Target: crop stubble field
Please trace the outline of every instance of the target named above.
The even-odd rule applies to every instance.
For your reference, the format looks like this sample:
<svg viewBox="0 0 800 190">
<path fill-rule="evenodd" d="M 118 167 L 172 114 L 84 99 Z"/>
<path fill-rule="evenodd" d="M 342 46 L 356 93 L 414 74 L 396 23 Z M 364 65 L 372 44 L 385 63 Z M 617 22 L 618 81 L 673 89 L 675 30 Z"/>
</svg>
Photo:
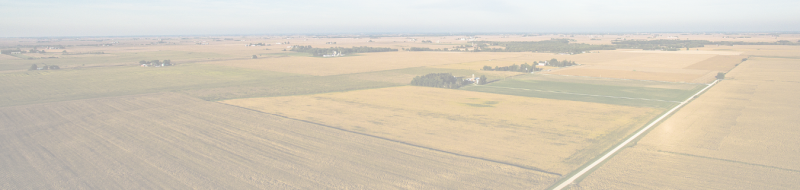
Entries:
<svg viewBox="0 0 800 190">
<path fill-rule="evenodd" d="M 81 100 L 0 108 L 0 167 L 0 189 L 76 188 L 123 189 L 153 188 L 288 189 L 352 188 L 376 189 L 435 188 L 543 188 L 557 176 L 520 168 L 436 152 L 261 113 L 172 93 Z"/>
<path fill-rule="evenodd" d="M 540 169 L 550 172 L 564 174 L 588 160 L 663 111 L 655 108 L 622 106 L 605 104 L 534 98 L 466 91 L 408 86 L 302 96 L 226 100 L 222 103 L 246 107 L 293 118 L 297 118 L 353 131 L 446 151 Z"/>
<path fill-rule="evenodd" d="M 667 187 L 680 189 L 687 188 L 754 189 L 795 189 L 800 187 L 800 162 L 796 159 L 800 151 L 795 145 L 799 144 L 797 125 L 800 121 L 796 110 L 800 105 L 796 95 L 800 88 L 800 68 L 798 59 L 752 57 L 727 75 L 729 79 L 722 81 L 690 104 L 683 108 L 657 127 L 642 139 L 632 148 L 628 148 L 590 175 L 579 184 L 580 189 L 618 189 Z"/>
</svg>

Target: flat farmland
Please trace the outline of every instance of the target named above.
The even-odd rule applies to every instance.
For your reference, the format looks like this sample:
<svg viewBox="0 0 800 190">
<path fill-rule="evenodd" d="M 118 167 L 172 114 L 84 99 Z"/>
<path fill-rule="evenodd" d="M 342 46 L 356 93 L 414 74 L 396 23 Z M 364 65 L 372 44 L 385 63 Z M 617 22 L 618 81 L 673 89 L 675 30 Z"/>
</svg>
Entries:
<svg viewBox="0 0 800 190">
<path fill-rule="evenodd" d="M 341 91 L 393 86 L 397 84 L 356 79 L 338 76 L 322 77 L 303 75 L 198 64 L 183 64 L 178 66 L 154 68 L 146 68 L 131 66 L 52 70 L 42 71 L 28 71 L 0 73 L 0 106 L 22 105 L 26 104 L 103 97 L 161 92 L 178 92 L 187 94 L 207 100 L 220 100 L 238 98 L 293 95 Z"/>
<path fill-rule="evenodd" d="M 651 151 L 639 147 L 629 148 L 615 156 L 612 160 L 604 164 L 602 168 L 596 171 L 589 177 L 570 189 L 586 190 L 595 189 L 795 189 L 799 186 L 796 179 L 800 178 L 800 173 L 796 171 L 788 171 L 742 163 L 689 156 L 665 152 Z"/>
<path fill-rule="evenodd" d="M 450 73 L 454 76 L 461 77 L 472 77 L 473 73 L 477 77 L 484 75 L 491 81 L 523 74 L 519 72 L 488 71 L 457 69 L 447 69 L 432 67 L 412 67 L 414 68 L 409 68 L 390 70 L 369 72 L 350 74 L 336 75 L 338 76 L 351 78 L 359 80 L 386 82 L 405 85 L 410 83 L 411 80 L 415 77 L 425 75 L 431 73 Z"/>
<path fill-rule="evenodd" d="M 710 58 L 706 60 L 693 64 L 685 68 L 687 69 L 706 70 L 723 72 L 727 72 L 734 68 L 737 65 L 741 63 L 743 59 L 747 58 L 747 56 L 735 55 L 719 55 Z"/>
<path fill-rule="evenodd" d="M 20 58 L 14 56 L 2 54 L 0 54 L 0 60 L 4 61 L 13 60 L 19 60 Z"/>
<path fill-rule="evenodd" d="M 663 81 L 670 82 L 703 83 L 708 83 L 714 80 L 716 73 L 720 71 L 728 71 L 746 56 L 738 56 L 743 52 L 729 51 L 677 51 L 673 52 L 661 51 L 622 50 L 603 50 L 580 54 L 570 55 L 561 55 L 549 53 L 530 53 L 512 57 L 442 65 L 430 66 L 436 68 L 455 69 L 480 70 L 485 66 L 495 67 L 500 66 L 520 65 L 525 63 L 530 64 L 540 61 L 546 61 L 554 58 L 561 61 L 566 60 L 574 61 L 582 66 L 563 68 L 544 66 L 545 73 L 561 75 L 599 77 L 626 79 Z"/>
<path fill-rule="evenodd" d="M 644 80 L 669 82 L 692 83 L 709 83 L 714 80 L 714 76 L 718 73 L 716 72 L 700 70 L 680 69 L 643 68 L 636 68 L 612 66 L 586 66 L 584 67 L 575 67 L 557 70 L 544 73 L 551 74 L 573 76 L 583 76 L 622 79 Z"/>
<path fill-rule="evenodd" d="M 602 103 L 633 106 L 643 106 L 663 108 L 671 108 L 706 86 L 698 84 L 672 83 L 647 81 L 613 80 L 615 79 L 564 76 L 535 74 L 525 74 L 490 83 L 486 85 L 472 85 L 460 88 L 465 90 L 513 95 L 544 98 Z"/>
<path fill-rule="evenodd" d="M 60 51 L 52 50 L 52 53 L 29 53 L 22 55 L 35 58 L 37 59 L 20 59 L 3 61 L 0 65 L 0 71 L 7 70 L 27 70 L 32 64 L 36 64 L 40 67 L 44 65 L 57 65 L 63 68 L 102 66 L 117 65 L 138 65 L 139 60 L 164 60 L 168 59 L 178 64 L 188 62 L 193 62 L 210 60 L 215 59 L 223 59 L 238 58 L 233 56 L 223 54 L 206 52 L 172 51 L 160 51 L 157 49 L 150 49 L 152 50 L 138 52 L 134 51 L 125 51 L 112 53 L 98 54 L 63 55 Z M 107 51 L 110 49 L 100 49 L 97 51 Z M 77 53 L 76 50 L 70 49 L 70 52 Z M 59 57 L 57 58 L 39 58 L 41 57 Z M 237 57 L 240 58 L 249 58 L 247 57 Z"/>
<path fill-rule="evenodd" d="M 262 70 L 321 76 L 347 74 L 417 67 L 425 66 L 440 65 L 481 60 L 497 59 L 508 57 L 515 57 L 526 53 L 481 53 L 459 52 L 402 52 L 361 53 L 355 56 L 350 56 L 330 58 L 310 57 L 287 57 L 245 60 L 212 62 L 203 63 L 208 64 Z"/>
<path fill-rule="evenodd" d="M 742 52 L 718 51 L 652 51 L 630 50 L 615 50 L 592 54 L 596 57 L 605 57 L 596 61 L 576 62 L 585 66 L 574 67 L 552 71 L 547 73 L 554 74 L 579 76 L 603 77 L 624 79 L 647 80 L 674 82 L 699 83 L 708 83 L 714 80 L 717 71 L 690 69 L 686 68 L 696 64 L 701 63 L 714 57 L 725 55 L 736 55 Z"/>
<path fill-rule="evenodd" d="M 525 63 L 531 64 L 535 61 L 548 61 L 554 58 L 560 60 L 567 60 L 574 61 L 579 64 L 586 65 L 612 66 L 638 68 L 655 68 L 680 69 L 721 54 L 726 55 L 737 55 L 742 52 L 714 51 L 679 51 L 675 52 L 653 51 L 646 51 L 621 49 L 619 50 L 596 50 L 590 52 L 599 52 L 597 53 L 586 53 L 570 55 L 564 55 L 549 53 L 528 53 L 512 57 L 478 61 L 436 66 L 442 68 L 465 69 L 480 69 L 485 65 L 492 66 L 507 66 L 513 64 L 519 65 Z"/>
<path fill-rule="evenodd" d="M 730 72 L 728 77 L 681 109 L 651 131 L 631 148 L 624 150 L 577 185 L 587 189 L 667 187 L 681 189 L 688 189 L 700 187 L 715 187 L 737 189 L 767 188 L 772 189 L 795 189 L 800 187 L 800 183 L 796 180 L 800 174 L 800 162 L 796 158 L 800 156 L 798 124 L 800 116 L 797 111 L 800 101 L 795 96 L 800 92 L 798 59 L 752 57 Z M 613 181 L 615 186 L 604 184 Z"/>
<path fill-rule="evenodd" d="M 800 55 L 796 54 L 800 51 L 800 46 L 792 46 L 766 45 L 737 45 L 733 46 L 708 46 L 700 49 L 711 51 L 735 51 L 742 52 L 741 55 L 757 57 L 786 58 L 800 58 Z"/>
<path fill-rule="evenodd" d="M 292 118 L 306 120 L 360 133 L 367 134 L 434 149 L 522 166 L 558 174 L 566 174 L 606 149 L 663 111 L 662 109 L 536 98 L 434 88 L 406 86 L 314 95 L 227 100 L 222 103 L 245 107 Z"/>
<path fill-rule="evenodd" d="M 202 100 L 174 93 L 140 95 L 91 99 L 0 108 L 0 180 L 0 189 L 48 189 L 55 188 L 78 189 L 336 189 L 480 189 L 492 188 L 515 189 L 543 189 L 558 176 L 521 168 L 414 147 L 236 107 Z"/>
</svg>

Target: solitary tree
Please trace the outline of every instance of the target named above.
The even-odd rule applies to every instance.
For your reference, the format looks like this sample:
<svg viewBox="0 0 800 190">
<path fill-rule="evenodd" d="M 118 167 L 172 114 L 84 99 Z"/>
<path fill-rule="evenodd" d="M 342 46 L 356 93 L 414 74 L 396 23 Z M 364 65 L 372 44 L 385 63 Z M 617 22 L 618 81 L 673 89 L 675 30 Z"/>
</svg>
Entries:
<svg viewBox="0 0 800 190">
<path fill-rule="evenodd" d="M 716 76 L 717 79 L 724 79 L 725 77 L 725 73 L 719 72 Z"/>
<path fill-rule="evenodd" d="M 252 59 L 257 59 L 257 55 L 252 55 Z"/>
<path fill-rule="evenodd" d="M 481 75 L 479 80 L 479 84 L 482 85 L 487 84 L 487 79 L 485 75 Z"/>
<path fill-rule="evenodd" d="M 38 68 L 39 67 L 35 64 L 32 64 L 30 68 L 28 69 L 31 70 L 37 70 Z"/>
</svg>

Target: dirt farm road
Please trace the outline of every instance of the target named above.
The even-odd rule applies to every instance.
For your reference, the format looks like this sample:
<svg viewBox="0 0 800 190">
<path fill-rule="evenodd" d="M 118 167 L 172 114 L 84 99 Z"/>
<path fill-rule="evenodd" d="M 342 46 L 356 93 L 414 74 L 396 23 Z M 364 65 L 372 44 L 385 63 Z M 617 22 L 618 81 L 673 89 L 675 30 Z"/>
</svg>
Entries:
<svg viewBox="0 0 800 190">
<path fill-rule="evenodd" d="M 583 176 L 606 160 L 612 157 L 616 153 L 631 142 L 642 134 L 647 131 L 668 116 L 678 109 L 682 107 L 696 97 L 717 83 L 720 80 L 716 80 L 695 94 L 679 104 L 653 121 L 633 135 L 615 147 L 610 151 L 605 154 L 601 157 L 582 169 L 578 172 L 567 176 L 566 180 L 558 182 L 556 186 L 551 189 L 555 190 L 560 190 L 566 187 L 574 182 L 574 181 Z"/>
</svg>

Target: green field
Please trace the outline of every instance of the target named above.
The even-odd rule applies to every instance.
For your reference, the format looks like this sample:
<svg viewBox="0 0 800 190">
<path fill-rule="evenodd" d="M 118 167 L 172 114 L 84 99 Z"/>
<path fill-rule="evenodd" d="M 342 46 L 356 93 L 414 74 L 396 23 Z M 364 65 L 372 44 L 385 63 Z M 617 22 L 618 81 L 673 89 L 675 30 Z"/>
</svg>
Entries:
<svg viewBox="0 0 800 190">
<path fill-rule="evenodd" d="M 705 86 L 696 84 L 664 83 L 660 82 L 638 81 L 610 81 L 606 79 L 599 79 L 583 78 L 563 79 L 563 77 L 559 77 L 528 75 L 523 75 L 515 77 L 509 78 L 480 86 L 471 85 L 460 88 L 464 90 L 533 97 L 591 102 L 633 106 L 642 106 L 664 108 L 669 108 L 686 99 Z"/>
<path fill-rule="evenodd" d="M 254 70 L 199 64 L 185 64 L 171 67 L 147 68 L 131 66 L 106 67 L 41 71 L 28 71 L 5 73 L 0 73 L 0 107 L 8 106 L 91 98 L 162 92 L 177 92 L 207 100 L 220 100 L 238 98 L 293 95 L 330 92 L 396 86 L 392 83 L 360 80 L 342 76 L 333 76 L 323 77 Z"/>
</svg>

